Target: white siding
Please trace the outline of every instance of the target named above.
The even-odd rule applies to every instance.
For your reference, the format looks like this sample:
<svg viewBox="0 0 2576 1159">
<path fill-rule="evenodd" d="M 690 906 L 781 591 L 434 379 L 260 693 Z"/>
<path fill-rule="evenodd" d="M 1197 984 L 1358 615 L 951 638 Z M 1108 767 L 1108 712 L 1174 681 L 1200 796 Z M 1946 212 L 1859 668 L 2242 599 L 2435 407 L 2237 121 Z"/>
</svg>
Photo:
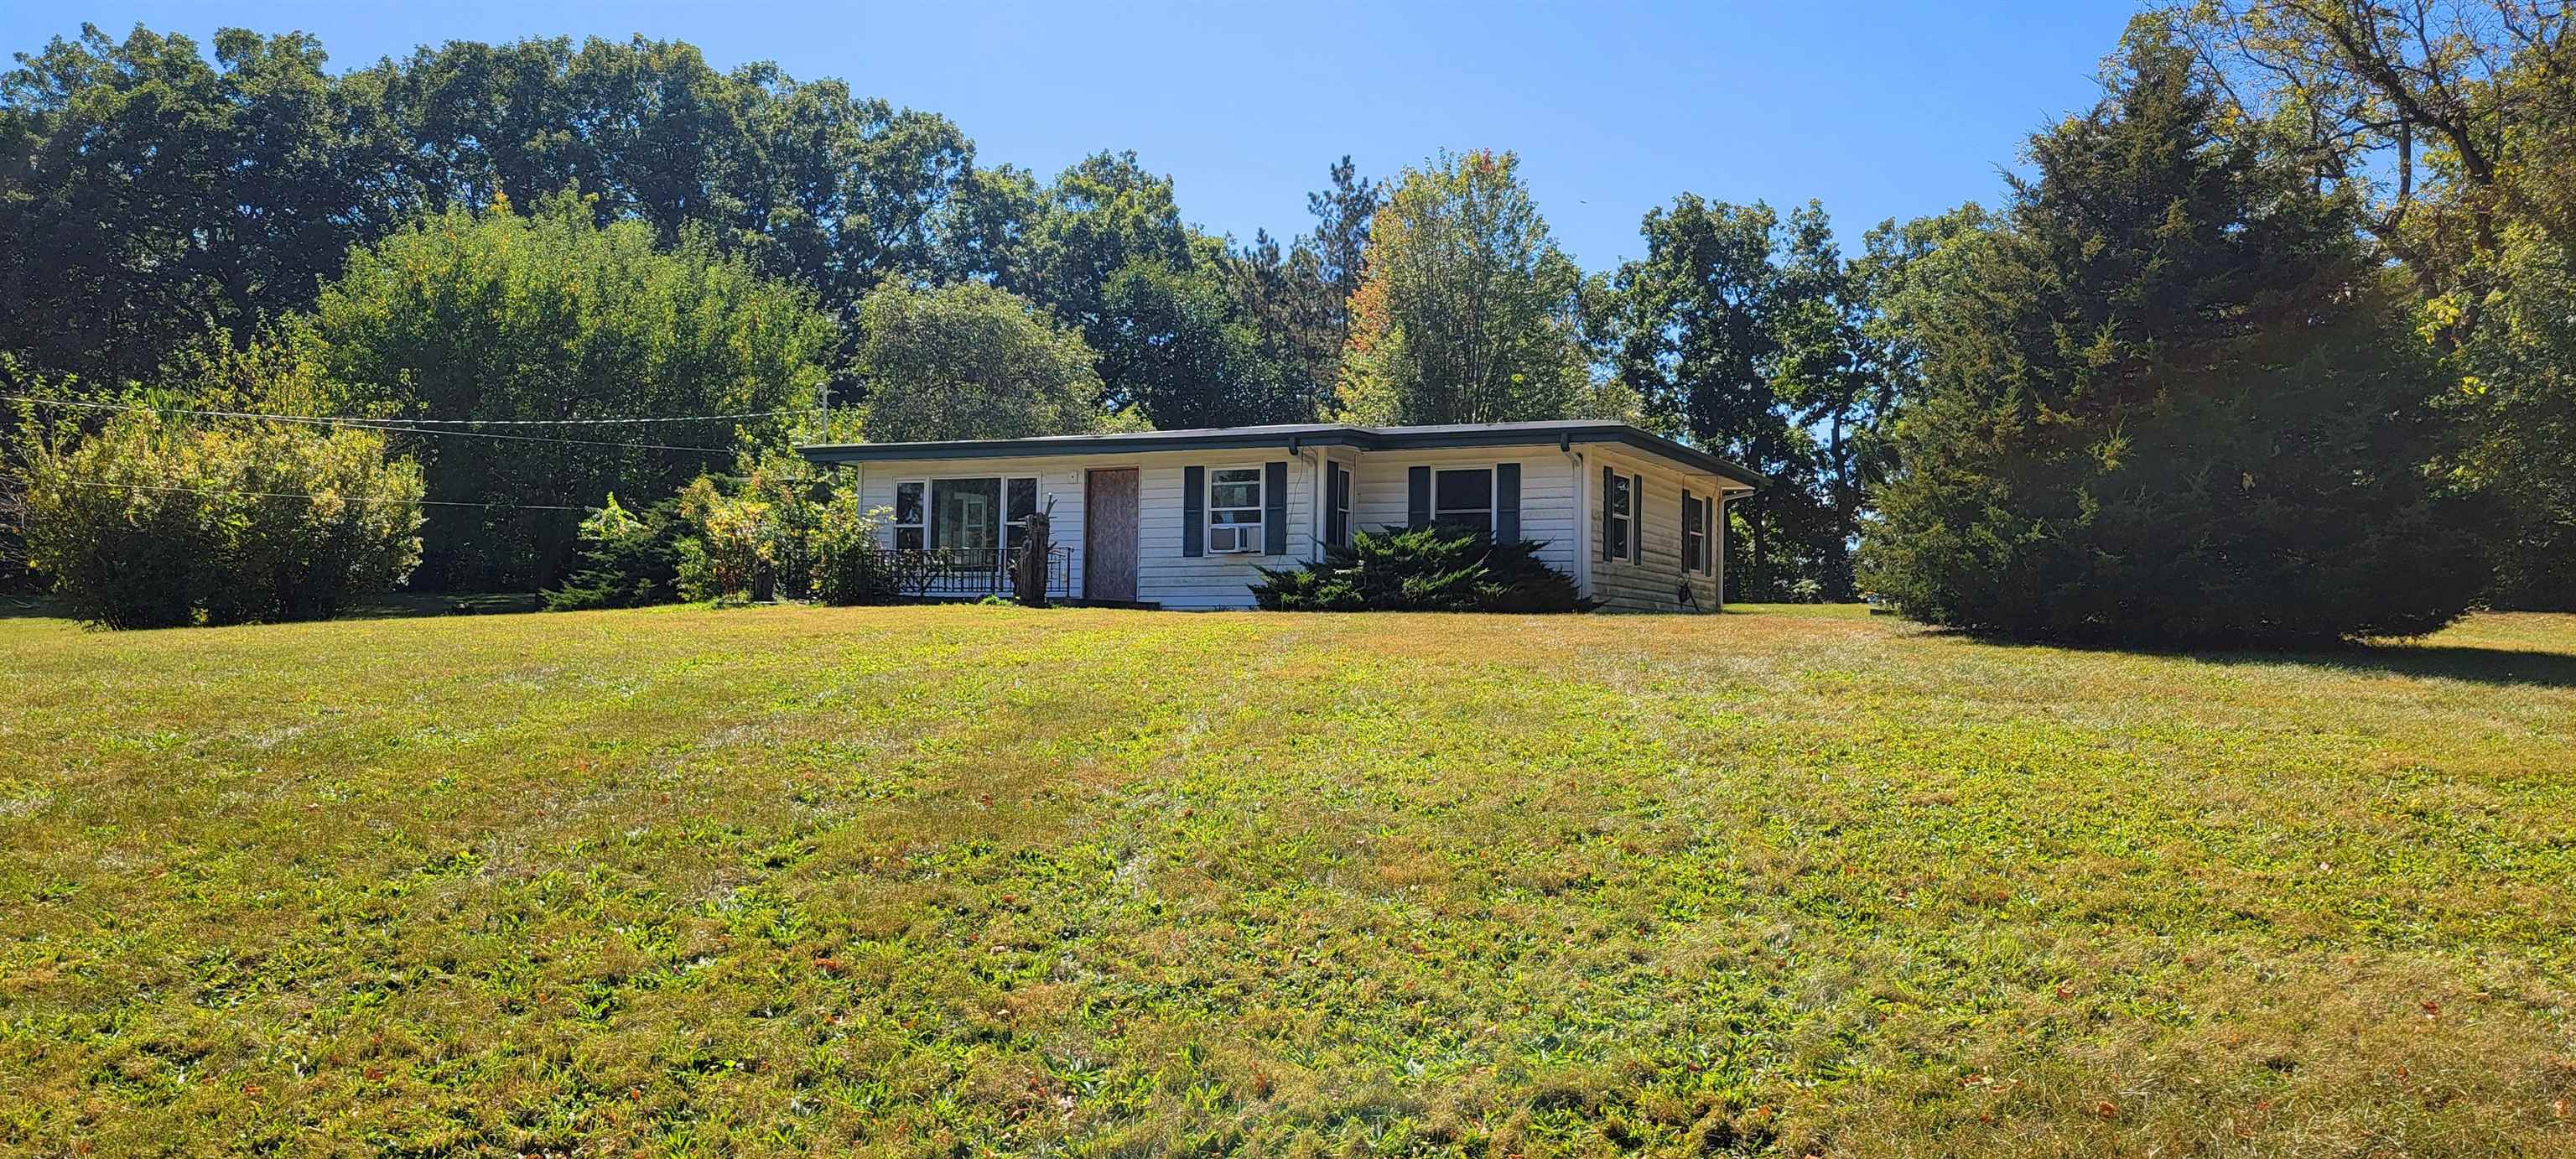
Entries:
<svg viewBox="0 0 2576 1159">
<path fill-rule="evenodd" d="M 1045 512 L 1053 499 L 1051 539 L 1056 546 L 1070 548 L 1072 571 L 1071 591 L 1078 595 L 1082 589 L 1085 460 L 1077 457 L 1036 457 L 864 463 L 846 468 L 859 471 L 862 509 L 886 508 L 890 514 L 895 502 L 895 488 L 898 481 L 921 479 L 1036 476 L 1039 481 L 1038 509 Z M 884 538 L 887 546 L 893 546 L 890 524 Z"/>
<path fill-rule="evenodd" d="M 1603 534 L 1598 475 L 1605 466 L 1625 475 L 1642 475 L 1644 483 L 1638 509 L 1642 547 L 1639 559 L 1602 560 L 1596 545 L 1591 562 L 1592 594 L 1612 610 L 1670 612 L 1689 610 L 1676 598 L 1682 583 L 1690 584 L 1698 611 L 1715 611 L 1720 607 L 1718 575 L 1685 572 L 1682 554 L 1681 492 L 1687 488 L 1695 498 L 1718 498 L 1721 487 L 1742 487 L 1710 475 L 1684 473 L 1651 458 L 1629 454 L 1604 443 L 1585 447 L 1585 467 L 1590 475 L 1591 509 L 1586 513 L 1594 545 Z M 1720 528 L 1711 526 L 1711 559 L 1715 559 Z"/>
<path fill-rule="evenodd" d="M 1553 448 L 1501 447 L 1442 451 L 1385 451 L 1360 456 L 1354 473 L 1353 524 L 1356 529 L 1374 531 L 1386 526 L 1402 526 L 1407 522 L 1409 497 L 1408 471 L 1411 466 L 1458 467 L 1487 466 L 1510 462 L 1521 464 L 1521 536 L 1543 542 L 1540 560 L 1569 575 L 1575 575 L 1575 512 L 1572 465 L 1565 454 Z"/>
<path fill-rule="evenodd" d="M 1714 477 L 1684 474 L 1650 457 L 1626 454 L 1611 444 L 1582 445 L 1580 465 L 1552 446 L 1360 453 L 1343 448 L 1289 454 L 1283 450 L 1226 450 L 865 463 L 861 469 L 863 506 L 892 508 L 898 480 L 999 476 L 1037 476 L 1041 509 L 1054 500 L 1053 542 L 1072 551 L 1072 592 L 1081 594 L 1083 570 L 1084 484 L 1090 468 L 1139 468 L 1137 600 L 1175 609 L 1249 608 L 1258 566 L 1285 567 L 1316 556 L 1322 528 L 1318 517 L 1318 465 L 1324 454 L 1353 467 L 1353 527 L 1365 530 L 1406 523 L 1409 467 L 1521 465 L 1522 536 L 1544 542 L 1539 557 L 1549 565 L 1581 579 L 1589 571 L 1590 591 L 1614 609 L 1676 611 L 1675 590 L 1681 582 L 1680 490 L 1713 496 L 1726 484 Z M 1184 469 L 1258 466 L 1269 461 L 1287 461 L 1287 554 L 1182 555 Z M 1604 464 L 1646 478 L 1641 510 L 1644 561 L 1600 561 L 1597 473 Z M 1689 577 L 1702 610 L 1719 606 L 1716 576 Z M 1579 559 L 1579 534 L 1592 545 L 1589 559 Z M 1593 476 L 1590 487 L 1577 486 L 1583 471 Z"/>
<path fill-rule="evenodd" d="M 891 508 L 898 480 L 1033 475 L 1039 479 L 1039 509 L 1055 499 L 1052 541 L 1072 553 L 1072 593 L 1081 594 L 1083 570 L 1084 484 L 1091 468 L 1139 467 L 1137 601 L 1178 609 L 1247 608 L 1254 604 L 1248 586 L 1259 578 L 1256 566 L 1288 566 L 1308 556 L 1314 537 L 1311 521 L 1314 450 L 1293 457 L 1281 449 L 1173 453 L 1077 455 L 1013 458 L 867 462 L 862 467 L 862 506 Z M 1254 553 L 1191 557 L 1182 555 L 1182 482 L 1185 467 L 1252 467 L 1272 461 L 1287 462 L 1288 555 L 1270 557 Z"/>
<path fill-rule="evenodd" d="M 1254 606 L 1249 586 L 1259 580 L 1258 566 L 1287 567 L 1306 557 L 1311 537 L 1313 451 L 1292 457 L 1277 449 L 1143 455 L 1140 489 L 1138 599 L 1174 609 L 1244 608 Z M 1271 461 L 1287 461 L 1287 555 L 1269 556 L 1253 553 L 1183 556 L 1184 468 L 1197 465 L 1208 470 L 1260 466 Z"/>
</svg>

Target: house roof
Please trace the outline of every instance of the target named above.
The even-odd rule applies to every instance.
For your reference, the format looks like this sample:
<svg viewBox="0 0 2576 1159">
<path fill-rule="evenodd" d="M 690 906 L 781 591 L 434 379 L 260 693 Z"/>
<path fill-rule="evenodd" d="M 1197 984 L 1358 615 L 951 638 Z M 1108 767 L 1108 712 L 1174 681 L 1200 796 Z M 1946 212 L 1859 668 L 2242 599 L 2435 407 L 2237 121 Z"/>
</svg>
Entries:
<svg viewBox="0 0 2576 1159">
<path fill-rule="evenodd" d="M 1587 443 L 1616 443 L 1696 471 L 1713 474 L 1758 488 L 1768 482 L 1762 475 L 1728 460 L 1625 423 L 1599 420 L 1561 420 L 1530 422 L 1376 427 L 1328 423 L 1294 424 L 983 440 L 805 445 L 798 450 L 816 464 L 1259 448 L 1294 449 L 1315 446 L 1344 446 L 1367 450 L 1432 449 Z"/>
</svg>

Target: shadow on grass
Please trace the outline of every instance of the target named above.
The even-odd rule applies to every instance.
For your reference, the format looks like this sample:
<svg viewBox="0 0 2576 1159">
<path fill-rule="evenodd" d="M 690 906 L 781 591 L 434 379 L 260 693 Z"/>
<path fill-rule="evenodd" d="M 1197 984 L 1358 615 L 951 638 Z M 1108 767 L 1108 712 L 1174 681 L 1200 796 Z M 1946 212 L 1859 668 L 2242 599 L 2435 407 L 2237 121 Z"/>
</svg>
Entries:
<svg viewBox="0 0 2576 1159">
<path fill-rule="evenodd" d="M 2357 644 L 2336 648 L 2307 648 L 2281 651 L 2164 649 L 2040 641 L 1958 629 L 1926 627 L 1926 635 L 1966 640 L 2003 648 L 2046 647 L 2106 655 L 2155 656 L 2226 666 L 2289 665 L 2360 675 L 2384 675 L 2451 680 L 2494 685 L 2576 688 L 2576 652 L 2542 651 L 2424 643 Z"/>
<path fill-rule="evenodd" d="M 538 594 L 521 592 L 479 593 L 395 592 L 370 596 L 341 612 L 335 619 L 392 619 L 436 616 L 523 613 L 541 610 L 541 598 Z"/>
<path fill-rule="evenodd" d="M 2288 664 L 2359 674 L 2378 674 L 2445 679 L 2497 685 L 2529 685 L 2554 688 L 2576 688 L 2576 654 L 2437 644 L 2390 644 L 2337 650 L 2270 653 L 2244 651 L 2178 654 L 2209 663 L 2228 665 Z"/>
<path fill-rule="evenodd" d="M 39 595 L 0 594 L 0 619 L 70 618 L 70 612 L 47 597 Z"/>
</svg>

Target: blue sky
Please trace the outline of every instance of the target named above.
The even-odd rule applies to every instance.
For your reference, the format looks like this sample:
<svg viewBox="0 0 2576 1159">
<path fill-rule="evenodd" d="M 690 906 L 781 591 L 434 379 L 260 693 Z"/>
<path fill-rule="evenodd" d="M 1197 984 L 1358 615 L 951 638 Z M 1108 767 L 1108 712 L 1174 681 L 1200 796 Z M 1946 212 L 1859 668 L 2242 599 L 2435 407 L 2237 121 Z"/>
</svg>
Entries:
<svg viewBox="0 0 2576 1159">
<path fill-rule="evenodd" d="M 948 115 L 977 143 L 979 160 L 1052 173 L 1097 148 L 1133 148 L 1150 168 L 1175 176 L 1183 215 L 1213 232 L 1294 234 L 1308 225 L 1304 197 L 1346 151 L 1368 175 L 1387 175 L 1444 147 L 1516 149 L 1542 209 L 1567 251 L 1594 270 L 1637 254 L 1639 216 L 1685 190 L 1729 201 L 1821 199 L 1850 246 L 1877 219 L 1934 213 L 1971 198 L 1994 202 L 2028 132 L 2096 97 L 2095 71 L 2135 7 L 2127 2 L 1640 4 L 1185 4 L 759 3 L 297 2 L 150 2 L 0 5 L 0 47 L 25 52 L 89 19 L 118 36 L 138 22 L 207 39 L 218 25 L 314 32 L 343 68 L 436 41 L 548 35 L 677 38 L 698 44 L 719 68 L 768 58 L 799 78 L 842 76 L 856 91 Z"/>
</svg>

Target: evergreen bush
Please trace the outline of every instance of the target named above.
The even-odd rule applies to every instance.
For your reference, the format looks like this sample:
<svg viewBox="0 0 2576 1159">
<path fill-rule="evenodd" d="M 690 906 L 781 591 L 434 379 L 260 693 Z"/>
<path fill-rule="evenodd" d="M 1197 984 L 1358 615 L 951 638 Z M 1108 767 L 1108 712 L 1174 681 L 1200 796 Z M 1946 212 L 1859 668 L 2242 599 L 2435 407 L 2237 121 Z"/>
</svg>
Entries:
<svg viewBox="0 0 2576 1159">
<path fill-rule="evenodd" d="M 593 512 L 580 526 L 580 547 L 574 570 L 560 587 L 544 592 L 544 608 L 555 611 L 636 607 L 674 602 L 678 597 L 678 541 L 684 528 L 676 497 L 635 512 L 623 507 L 612 492 L 605 506 Z"/>
<path fill-rule="evenodd" d="M 1543 544 L 1534 540 L 1496 541 L 1482 531 L 1436 525 L 1354 532 L 1348 546 L 1327 546 L 1325 559 L 1291 568 L 1258 568 L 1264 579 L 1251 587 L 1258 606 L 1267 610 L 1312 611 L 1419 611 L 1555 613 L 1592 610 L 1600 604 L 1580 596 L 1572 579 L 1541 562 L 1537 554 Z"/>
</svg>

